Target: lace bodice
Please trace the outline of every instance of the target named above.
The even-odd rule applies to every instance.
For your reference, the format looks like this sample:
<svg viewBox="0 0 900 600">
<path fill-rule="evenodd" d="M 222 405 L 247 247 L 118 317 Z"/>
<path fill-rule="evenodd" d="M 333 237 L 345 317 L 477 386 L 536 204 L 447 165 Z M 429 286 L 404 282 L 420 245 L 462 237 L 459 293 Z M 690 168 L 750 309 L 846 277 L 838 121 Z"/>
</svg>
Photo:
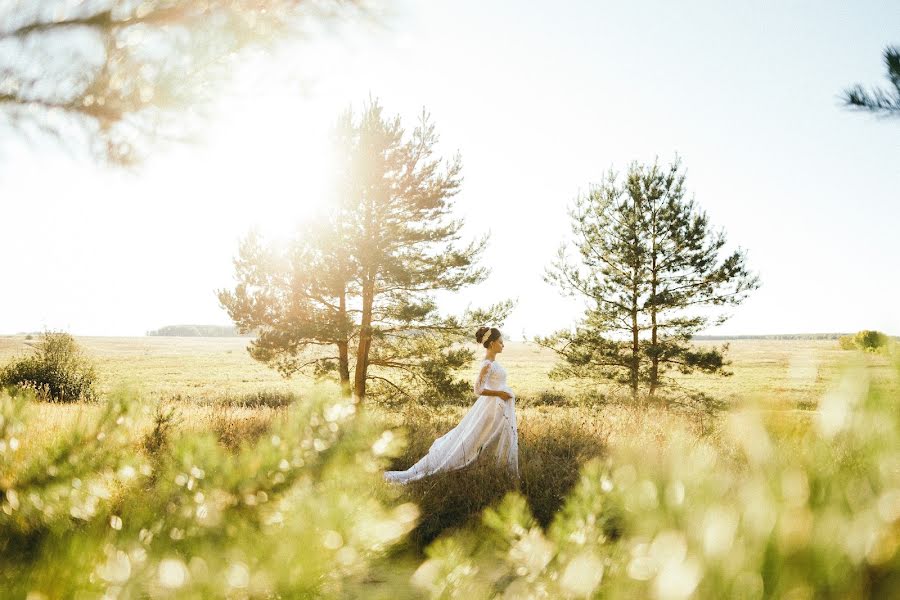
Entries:
<svg viewBox="0 0 900 600">
<path fill-rule="evenodd" d="M 486 359 L 482 361 L 479 372 L 474 383 L 474 392 L 480 396 L 485 389 L 494 390 L 503 390 L 512 393 L 507 386 L 507 374 L 504 368 L 496 361 Z"/>
</svg>

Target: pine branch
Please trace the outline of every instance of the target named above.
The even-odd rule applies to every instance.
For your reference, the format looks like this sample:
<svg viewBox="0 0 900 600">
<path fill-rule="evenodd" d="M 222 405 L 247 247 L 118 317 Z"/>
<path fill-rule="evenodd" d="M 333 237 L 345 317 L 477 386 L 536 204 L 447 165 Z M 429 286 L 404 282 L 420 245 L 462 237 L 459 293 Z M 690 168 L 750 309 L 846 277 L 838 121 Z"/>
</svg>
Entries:
<svg viewBox="0 0 900 600">
<path fill-rule="evenodd" d="M 156 8 L 145 14 L 135 13 L 125 18 L 114 18 L 112 10 L 108 9 L 90 16 L 66 17 L 50 22 L 35 22 L 7 31 L 0 31 L 0 39 L 12 37 L 22 37 L 32 33 L 58 30 L 67 27 L 79 26 L 95 28 L 105 30 L 142 24 L 155 26 L 176 24 L 189 24 L 187 17 L 198 19 L 205 18 L 205 10 L 198 11 L 192 2 L 184 2 L 173 6 Z"/>
<path fill-rule="evenodd" d="M 390 386 L 402 395 L 408 399 L 412 397 L 410 394 L 399 386 L 388 379 L 383 377 L 369 374 L 367 374 L 367 379 L 375 381 L 382 381 Z"/>
<path fill-rule="evenodd" d="M 844 91 L 841 98 L 845 107 L 871 112 L 883 117 L 900 117 L 900 47 L 889 46 L 884 49 L 883 56 L 888 78 L 894 89 L 888 90 L 877 88 L 867 92 L 861 85 L 857 85 Z"/>
</svg>

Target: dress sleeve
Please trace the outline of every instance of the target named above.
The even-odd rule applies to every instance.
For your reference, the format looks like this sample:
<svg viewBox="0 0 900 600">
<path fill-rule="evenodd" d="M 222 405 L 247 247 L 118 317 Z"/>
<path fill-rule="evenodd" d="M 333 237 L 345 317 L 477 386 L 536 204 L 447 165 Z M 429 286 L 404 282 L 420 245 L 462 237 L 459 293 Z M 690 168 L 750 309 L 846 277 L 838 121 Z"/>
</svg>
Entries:
<svg viewBox="0 0 900 600">
<path fill-rule="evenodd" d="M 493 361 L 484 361 L 480 372 L 476 379 L 474 386 L 474 390 L 475 394 L 480 396 L 484 390 L 487 383 L 488 377 L 493 367 Z"/>
</svg>

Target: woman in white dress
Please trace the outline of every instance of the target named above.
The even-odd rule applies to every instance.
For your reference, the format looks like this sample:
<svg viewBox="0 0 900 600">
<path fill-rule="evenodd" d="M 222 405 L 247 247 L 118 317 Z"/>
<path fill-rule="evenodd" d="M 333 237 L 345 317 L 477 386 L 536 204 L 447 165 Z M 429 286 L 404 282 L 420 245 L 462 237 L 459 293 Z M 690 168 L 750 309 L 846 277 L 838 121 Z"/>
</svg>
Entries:
<svg viewBox="0 0 900 600">
<path fill-rule="evenodd" d="M 474 404 L 457 426 L 433 442 L 427 454 L 406 471 L 386 471 L 384 475 L 388 481 L 405 483 L 438 473 L 460 469 L 469 465 L 480 457 L 493 458 L 499 465 L 505 465 L 514 476 L 518 479 L 518 443 L 513 391 L 506 385 L 506 372 L 496 360 L 496 356 L 503 351 L 504 342 L 499 329 L 483 327 L 476 332 L 476 341 L 487 349 L 474 385 L 474 390 L 478 397 Z"/>
</svg>

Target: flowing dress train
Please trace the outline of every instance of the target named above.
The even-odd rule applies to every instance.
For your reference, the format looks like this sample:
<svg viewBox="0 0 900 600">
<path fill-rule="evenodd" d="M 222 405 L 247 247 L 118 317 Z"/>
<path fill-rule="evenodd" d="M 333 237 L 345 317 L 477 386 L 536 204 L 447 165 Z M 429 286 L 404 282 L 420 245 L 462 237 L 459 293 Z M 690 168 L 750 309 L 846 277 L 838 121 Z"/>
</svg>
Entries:
<svg viewBox="0 0 900 600">
<path fill-rule="evenodd" d="M 386 471 L 384 477 L 389 481 L 407 483 L 433 474 L 460 469 L 469 465 L 481 456 L 494 459 L 498 464 L 506 466 L 514 476 L 518 478 L 518 444 L 514 398 L 504 400 L 496 396 L 482 395 L 483 390 L 514 392 L 506 385 L 506 371 L 498 362 L 484 359 L 474 385 L 474 390 L 478 398 L 457 426 L 433 442 L 427 454 L 406 471 Z"/>
</svg>

